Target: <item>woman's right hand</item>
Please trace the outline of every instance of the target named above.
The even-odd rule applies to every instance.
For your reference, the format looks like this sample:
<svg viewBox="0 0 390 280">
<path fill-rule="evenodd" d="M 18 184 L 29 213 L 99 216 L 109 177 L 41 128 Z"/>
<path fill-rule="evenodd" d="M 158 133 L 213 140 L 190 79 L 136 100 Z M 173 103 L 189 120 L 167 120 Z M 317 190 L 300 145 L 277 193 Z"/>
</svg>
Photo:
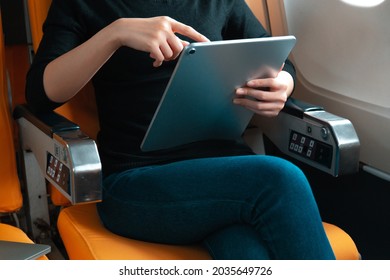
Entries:
<svg viewBox="0 0 390 280">
<path fill-rule="evenodd" d="M 176 59 L 183 49 L 189 43 L 180 39 L 175 35 L 178 33 L 199 42 L 205 42 L 210 41 L 204 36 L 191 27 L 166 16 L 159 16 L 161 17 L 147 18 L 122 18 L 114 22 L 112 26 L 118 37 L 119 43 L 121 46 L 125 46 L 150 53 L 150 57 L 155 60 L 153 64 L 156 67 L 160 66 L 163 62 Z"/>
<path fill-rule="evenodd" d="M 199 42 L 209 41 L 206 37 L 193 29 L 193 28 L 168 17 L 163 16 L 152 18 L 123 18 L 115 21 L 98 32 L 88 40 L 82 44 L 58 57 L 49 63 L 45 69 L 43 80 L 45 92 L 49 99 L 55 102 L 65 102 L 74 96 L 95 74 L 113 54 L 119 47 L 124 46 L 150 53 L 150 57 L 154 59 L 153 65 L 156 67 L 160 66 L 163 62 L 175 59 L 188 43 L 179 39 L 175 34 L 178 33 Z"/>
</svg>

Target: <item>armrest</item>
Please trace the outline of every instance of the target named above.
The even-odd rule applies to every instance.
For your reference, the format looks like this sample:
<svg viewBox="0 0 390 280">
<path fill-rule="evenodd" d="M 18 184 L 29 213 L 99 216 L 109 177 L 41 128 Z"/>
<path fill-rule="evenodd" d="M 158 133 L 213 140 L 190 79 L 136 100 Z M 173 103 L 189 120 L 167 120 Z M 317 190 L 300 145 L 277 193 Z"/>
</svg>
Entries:
<svg viewBox="0 0 390 280">
<path fill-rule="evenodd" d="M 267 118 L 255 116 L 252 122 L 255 126 L 259 127 L 263 132 L 278 148 L 283 153 L 289 156 L 327 173 L 336 176 L 358 172 L 359 160 L 360 142 L 352 123 L 348 120 L 325 111 L 323 107 L 318 106 L 303 102 L 293 98 L 290 98 L 277 118 Z"/>
<path fill-rule="evenodd" d="M 69 131 L 76 130 L 80 129 L 78 125 L 68 120 L 62 116 L 54 112 L 47 112 L 43 113 L 35 114 L 25 105 L 20 105 L 15 108 L 13 115 L 15 119 L 24 118 L 30 122 L 40 130 L 48 136 L 53 137 L 53 133 L 58 133 L 64 131 Z"/>
<path fill-rule="evenodd" d="M 50 182 L 66 197 L 74 204 L 80 203 L 100 201 L 102 194 L 102 179 L 101 164 L 97 148 L 96 143 L 81 131 L 79 127 L 65 118 L 54 112 L 39 114 L 35 114 L 25 105 L 15 107 L 14 116 L 18 123 L 23 152 L 33 152 L 43 176 Z"/>
<path fill-rule="evenodd" d="M 309 112 L 323 110 L 325 109 L 322 107 L 301 101 L 294 98 L 289 98 L 286 103 L 284 109 L 283 107 L 283 112 L 288 113 L 286 114 L 292 115 L 299 118 L 303 118 L 305 112 Z"/>
</svg>

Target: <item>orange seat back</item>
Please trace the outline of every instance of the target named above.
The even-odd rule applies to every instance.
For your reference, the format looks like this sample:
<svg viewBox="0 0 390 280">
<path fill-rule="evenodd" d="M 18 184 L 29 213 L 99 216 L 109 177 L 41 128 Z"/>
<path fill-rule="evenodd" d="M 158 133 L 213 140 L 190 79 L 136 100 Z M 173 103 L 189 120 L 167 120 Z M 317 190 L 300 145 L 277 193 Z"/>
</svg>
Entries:
<svg viewBox="0 0 390 280">
<path fill-rule="evenodd" d="M 0 163 L 0 213 L 10 212 L 14 212 L 20 209 L 23 203 L 18 174 L 17 170 L 15 146 L 14 142 L 12 120 L 10 111 L 11 111 L 8 95 L 8 87 L 5 62 L 5 51 L 3 33 L 1 21 L 1 15 L 0 18 L 0 81 L 0 141 L 0 152 L 1 156 Z"/>
<path fill-rule="evenodd" d="M 43 23 L 45 20 L 52 0 L 27 0 L 29 15 L 30 19 L 29 24 L 30 22 L 30 28 L 33 46 L 33 49 L 36 51 L 43 35 L 42 27 Z"/>
</svg>

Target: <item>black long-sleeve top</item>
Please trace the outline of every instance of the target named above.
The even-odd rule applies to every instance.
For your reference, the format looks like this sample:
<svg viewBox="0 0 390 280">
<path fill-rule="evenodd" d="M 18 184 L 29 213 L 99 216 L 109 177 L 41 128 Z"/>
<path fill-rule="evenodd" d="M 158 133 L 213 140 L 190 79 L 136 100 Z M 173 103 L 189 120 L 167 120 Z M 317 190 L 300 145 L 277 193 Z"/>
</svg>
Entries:
<svg viewBox="0 0 390 280">
<path fill-rule="evenodd" d="M 99 116 L 100 130 L 97 141 L 105 175 L 130 168 L 191 158 L 247 154 L 253 153 L 240 141 L 207 141 L 158 152 L 142 152 L 139 147 L 176 63 L 176 61 L 164 62 L 162 66 L 157 68 L 152 66 L 152 60 L 147 53 L 128 48 L 122 46 L 104 65 L 93 78 Z M 44 25 L 44 35 L 27 76 L 26 99 L 33 110 L 40 111 L 52 110 L 62 104 L 51 102 L 46 96 L 43 85 L 43 72 L 49 62 L 86 41 L 107 25 L 121 17 L 141 17 L 168 16 L 193 27 L 212 41 L 231 39 L 265 37 L 267 33 L 243 0 L 53 0 L 49 13 Z M 287 60 L 284 69 L 295 77 L 294 67 Z"/>
</svg>

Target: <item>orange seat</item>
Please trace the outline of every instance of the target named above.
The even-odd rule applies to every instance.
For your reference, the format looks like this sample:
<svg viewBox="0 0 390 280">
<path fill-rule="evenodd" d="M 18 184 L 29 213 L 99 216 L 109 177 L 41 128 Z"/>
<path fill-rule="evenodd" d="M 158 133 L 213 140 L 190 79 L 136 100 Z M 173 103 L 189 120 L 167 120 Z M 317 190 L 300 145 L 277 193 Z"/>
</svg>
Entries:
<svg viewBox="0 0 390 280">
<path fill-rule="evenodd" d="M 65 207 L 60 213 L 58 219 L 57 226 L 68 255 L 70 259 L 211 259 L 206 250 L 198 246 L 175 246 L 149 243 L 130 239 L 119 236 L 107 230 L 102 224 L 97 213 L 96 204 L 92 203 Z M 79 125 L 82 130 L 87 133 L 90 137 L 95 138 L 98 128 L 99 130 L 92 86 L 88 85 L 86 89 L 56 111 Z M 324 223 L 325 230 L 331 243 L 337 259 L 359 259 L 360 256 L 354 242 L 348 234 L 341 229 L 331 224 Z M 50 0 L 45 1 L 39 0 L 28 0 L 31 26 L 35 27 L 36 36 L 32 36 L 36 40 L 40 40 L 41 32 L 37 27 L 42 25 L 44 19 L 43 12 L 47 11 Z M 252 5 L 259 4 L 258 1 L 247 1 Z M 34 46 L 39 45 L 34 42 Z"/>
<path fill-rule="evenodd" d="M 323 222 L 324 228 L 337 260 L 358 260 L 362 258 L 354 242 L 350 236 L 344 231 L 335 225 Z"/>
<path fill-rule="evenodd" d="M 0 170 L 1 185 L 0 188 L 0 213 L 7 213 L 14 212 L 20 209 L 23 203 L 19 179 L 17 174 L 16 156 L 14 144 L 12 121 L 10 114 L 11 109 L 8 96 L 7 78 L 5 69 L 5 55 L 2 26 L 0 21 L 0 65 L 1 63 L 0 72 L 1 85 L 0 90 L 0 155 L 1 153 Z"/>
<path fill-rule="evenodd" d="M 95 204 L 83 204 L 74 206 L 68 207 L 61 211 L 58 221 L 58 228 L 70 259 L 126 259 L 141 260 L 170 259 L 203 260 L 211 259 L 207 251 L 199 246 L 178 246 L 157 244 L 135 240 L 119 236 L 107 230 L 101 222 L 98 216 Z M 349 235 L 338 227 L 324 222 L 324 227 L 337 259 L 340 260 L 356 260 L 360 259 L 360 255 L 356 247 L 354 242 Z"/>
<path fill-rule="evenodd" d="M 135 240 L 119 236 L 107 230 L 102 224 L 97 213 L 96 204 L 81 204 L 63 209 L 60 214 L 58 220 L 58 229 L 61 234 L 63 241 L 70 259 L 135 259 L 140 259 L 144 260 L 153 259 L 210 259 L 209 254 L 203 248 L 196 246 L 179 246 L 156 244 Z"/>
<path fill-rule="evenodd" d="M 0 132 L 0 152 L 1 156 L 0 165 L 0 176 L 1 180 L 0 185 L 0 214 L 10 213 L 14 214 L 23 207 L 23 201 L 17 169 L 15 147 L 14 143 L 12 121 L 10 113 L 11 107 L 9 102 L 6 72 L 5 61 L 5 56 L 1 14 L 0 15 Z M 27 243 L 33 243 L 26 233 L 18 227 L 3 223 L 0 223 L 0 240 Z M 39 259 L 47 259 L 45 255 Z"/>
</svg>

